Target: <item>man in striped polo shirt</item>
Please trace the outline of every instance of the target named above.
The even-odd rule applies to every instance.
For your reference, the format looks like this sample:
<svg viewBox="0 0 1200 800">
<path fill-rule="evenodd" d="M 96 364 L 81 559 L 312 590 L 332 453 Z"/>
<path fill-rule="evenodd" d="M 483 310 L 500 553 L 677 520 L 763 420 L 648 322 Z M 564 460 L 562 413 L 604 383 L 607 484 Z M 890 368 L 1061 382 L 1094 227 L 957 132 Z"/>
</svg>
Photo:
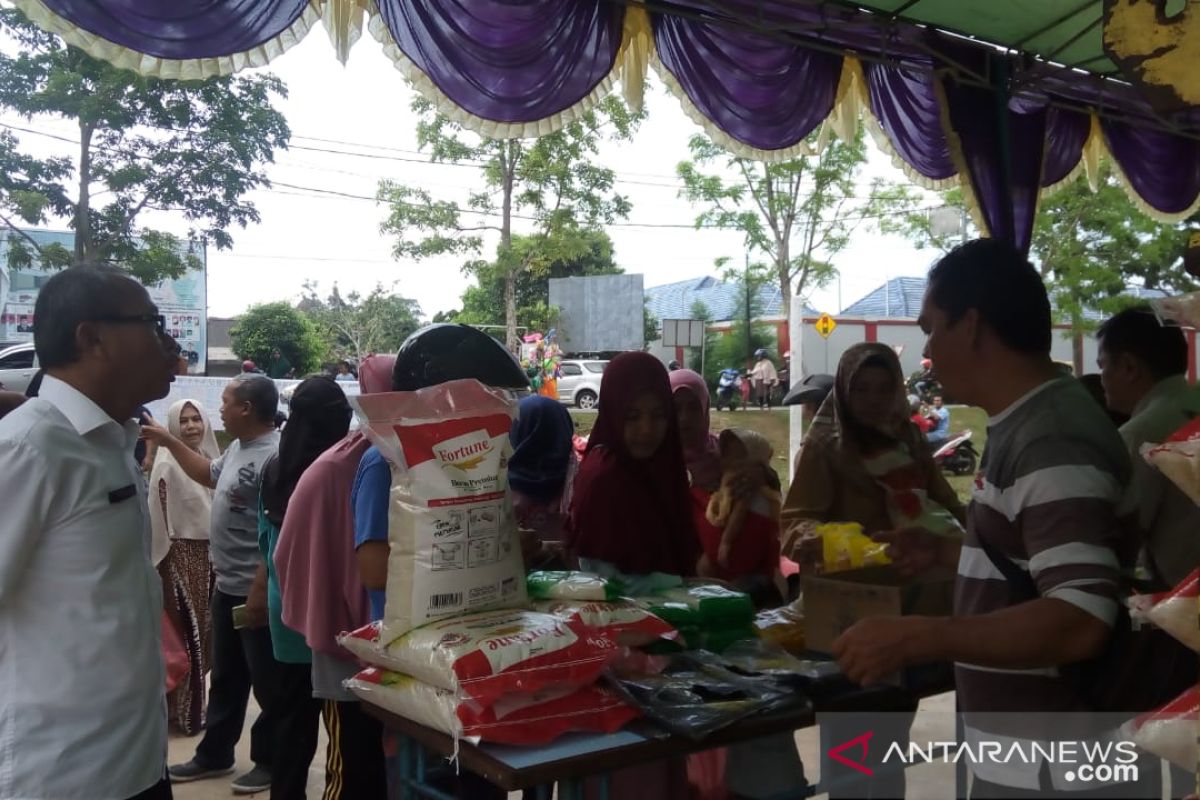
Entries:
<svg viewBox="0 0 1200 800">
<path fill-rule="evenodd" d="M 946 394 L 989 413 L 988 440 L 968 514 L 968 529 L 964 541 L 940 540 L 923 530 L 886 533 L 900 568 L 914 572 L 939 564 L 958 565 L 954 617 L 868 618 L 852 627 L 834 645 L 845 674 L 858 682 L 870 684 L 908 663 L 955 661 L 958 709 L 967 715 L 969 738 L 972 712 L 1066 712 L 1087 710 L 1073 682 L 1060 674 L 1060 666 L 1097 658 L 1106 649 L 1117 614 L 1120 572 L 1131 563 L 1137 546 L 1116 515 L 1130 471 L 1129 457 L 1109 419 L 1077 380 L 1062 375 L 1051 360 L 1051 314 L 1046 290 L 1036 270 L 1014 247 L 999 240 L 976 240 L 956 248 L 931 270 L 920 323 L 927 336 L 926 355 L 934 360 Z M 1050 779 L 1058 789 L 1067 788 L 1057 775 L 1043 773 L 1043 765 L 993 769 L 979 765 L 972 796 L 1015 796 L 1010 790 L 1035 790 Z"/>
</svg>

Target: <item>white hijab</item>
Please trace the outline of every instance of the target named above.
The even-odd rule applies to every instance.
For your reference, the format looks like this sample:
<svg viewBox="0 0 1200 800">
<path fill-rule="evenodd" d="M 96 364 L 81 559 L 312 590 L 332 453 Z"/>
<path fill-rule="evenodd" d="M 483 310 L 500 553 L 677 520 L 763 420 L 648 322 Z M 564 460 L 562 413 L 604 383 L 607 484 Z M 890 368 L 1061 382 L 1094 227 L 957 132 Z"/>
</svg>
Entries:
<svg viewBox="0 0 1200 800">
<path fill-rule="evenodd" d="M 155 567 L 165 558 L 173 539 L 209 540 L 212 490 L 200 485 L 187 476 L 177 461 L 167 448 L 159 447 L 150 476 L 149 501 L 152 530 L 151 554 Z M 168 410 L 168 431 L 177 438 L 181 438 L 181 417 L 185 407 L 191 405 L 204 420 L 205 432 L 197 452 L 210 459 L 216 459 L 220 453 L 215 435 L 203 405 L 196 400 L 185 399 L 173 403 Z"/>
</svg>

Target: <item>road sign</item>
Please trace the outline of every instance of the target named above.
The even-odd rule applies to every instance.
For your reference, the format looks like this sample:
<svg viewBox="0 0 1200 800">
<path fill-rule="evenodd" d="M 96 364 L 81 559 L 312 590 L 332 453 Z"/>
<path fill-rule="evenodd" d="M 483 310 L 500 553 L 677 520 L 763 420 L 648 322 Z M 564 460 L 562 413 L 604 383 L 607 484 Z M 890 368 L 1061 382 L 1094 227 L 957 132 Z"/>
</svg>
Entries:
<svg viewBox="0 0 1200 800">
<path fill-rule="evenodd" d="M 828 314 L 823 314 L 814 324 L 815 329 L 823 338 L 828 339 L 837 326 L 836 321 Z"/>
</svg>

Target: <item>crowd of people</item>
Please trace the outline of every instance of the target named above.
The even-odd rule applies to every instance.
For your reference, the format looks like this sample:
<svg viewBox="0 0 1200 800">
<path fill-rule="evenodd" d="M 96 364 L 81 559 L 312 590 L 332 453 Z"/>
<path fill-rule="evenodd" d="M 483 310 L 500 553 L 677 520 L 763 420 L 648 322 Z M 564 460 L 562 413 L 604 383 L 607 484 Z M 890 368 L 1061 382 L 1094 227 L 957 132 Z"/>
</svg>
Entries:
<svg viewBox="0 0 1200 800">
<path fill-rule="evenodd" d="M 9 507 L 0 520 L 0 797 L 162 800 L 175 783 L 230 775 L 252 691 L 261 711 L 250 729 L 252 769 L 232 780 L 235 793 L 269 790 L 275 800 L 303 797 L 322 722 L 327 733 L 325 798 L 388 798 L 396 745 L 341 684 L 359 668 L 335 637 L 384 616 L 391 467 L 361 431 L 351 430 L 351 406 L 333 377 L 311 376 L 294 389 L 287 423 L 277 431 L 278 392 L 269 376 L 247 372 L 228 383 L 218 412 L 231 444 L 220 454 L 205 407 L 193 399 L 172 404 L 165 425 L 138 417 L 139 406 L 167 395 L 177 351 L 145 289 L 117 269 L 78 266 L 52 277 L 37 297 L 35 343 L 45 375 L 39 394 L 0 419 L 0 463 Z M 786 495 L 774 470 L 737 432 L 710 430 L 709 386 L 689 369 L 668 370 L 648 353 L 621 353 L 603 372 L 601 405 L 583 455 L 575 448 L 573 419 L 553 395 L 520 398 L 507 471 L 527 566 L 577 566 L 600 574 L 714 576 L 745 590 L 764 608 L 795 596 L 780 574 L 781 556 L 796 558 L 817 524 L 854 521 L 883 543 L 906 575 L 941 568 L 957 571 L 954 617 L 864 618 L 837 639 L 833 655 L 850 681 L 870 685 L 910 664 L 953 662 L 958 702 L 972 736 L 972 713 L 998 710 L 1059 713 L 1095 708 L 1097 693 L 1071 666 L 1110 656 L 1122 595 L 1136 573 L 1145 588 L 1169 588 L 1200 560 L 1200 510 L 1137 455 L 1200 410 L 1200 395 L 1185 381 L 1187 350 L 1181 331 L 1136 308 L 1116 316 L 1099 329 L 1101 374 L 1108 405 L 1131 418 L 1119 431 L 1087 391 L 1050 361 L 1050 308 L 1041 278 L 1020 252 L 999 241 L 979 240 L 956 248 L 932 269 L 920 321 L 944 390 L 989 414 L 989 442 L 969 507 L 948 486 L 912 416 L 899 359 L 885 344 L 850 347 L 831 380 L 804 380 L 792 392 L 805 406 L 807 433 Z M 413 334 L 396 357 L 369 357 L 358 367 L 361 392 L 410 391 L 453 378 L 473 378 L 502 389 L 529 387 L 527 368 L 478 330 L 443 324 Z M 721 755 L 727 788 L 736 796 L 766 796 L 804 781 L 804 769 L 787 734 L 729 749 Z M 683 798 L 699 762 L 673 761 L 614 772 L 610 792 L 619 797 Z M 1161 703 L 1197 679 L 1195 656 L 1181 650 L 1125 703 Z M 999 770 L 976 772 L 972 797 L 1004 797 L 1050 789 L 1051 776 Z M 165 623 L 179 633 L 189 668 L 168 696 L 160 632 Z M 744 506 L 733 551 L 711 507 L 722 492 Z M 188 762 L 166 765 L 167 722 L 180 733 L 203 735 Z M 904 773 L 892 773 L 853 788 L 876 797 L 904 796 Z M 446 791 L 471 799 L 503 795 L 464 771 Z M 906 743 L 912 714 L 879 725 L 881 740 Z M 147 478 L 131 454 L 140 439 L 157 446 Z M 779 378 L 763 366 L 754 379 L 768 390 Z"/>
</svg>

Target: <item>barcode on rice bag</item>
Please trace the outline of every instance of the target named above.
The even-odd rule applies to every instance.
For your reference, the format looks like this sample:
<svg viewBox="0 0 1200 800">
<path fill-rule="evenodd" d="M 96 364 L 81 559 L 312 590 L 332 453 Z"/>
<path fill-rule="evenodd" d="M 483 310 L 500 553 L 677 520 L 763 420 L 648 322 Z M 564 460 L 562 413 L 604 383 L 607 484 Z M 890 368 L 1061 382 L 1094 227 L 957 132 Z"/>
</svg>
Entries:
<svg viewBox="0 0 1200 800">
<path fill-rule="evenodd" d="M 462 603 L 462 592 L 455 592 L 453 593 L 435 594 L 430 597 L 430 609 L 442 609 L 460 606 Z"/>
</svg>

